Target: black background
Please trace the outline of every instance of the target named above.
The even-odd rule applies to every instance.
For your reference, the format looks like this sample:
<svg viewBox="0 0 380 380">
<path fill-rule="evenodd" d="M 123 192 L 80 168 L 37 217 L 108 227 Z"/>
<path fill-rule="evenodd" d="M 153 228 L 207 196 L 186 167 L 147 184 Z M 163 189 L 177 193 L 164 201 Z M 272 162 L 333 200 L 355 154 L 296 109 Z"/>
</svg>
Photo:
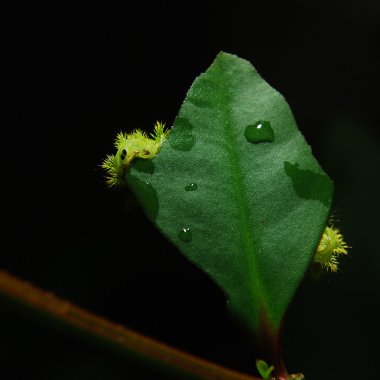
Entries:
<svg viewBox="0 0 380 380">
<path fill-rule="evenodd" d="M 308 380 L 377 378 L 380 257 L 378 245 L 379 192 L 379 55 L 380 7 L 375 0 L 335 0 L 327 2 L 186 2 L 144 2 L 113 9 L 102 6 L 21 8 L 6 11 L 3 54 L 4 109 L 10 113 L 2 127 L 3 176 L 3 248 L 0 255 L 1 267 L 86 308 L 139 331 L 201 356 L 244 371 L 252 372 L 255 353 L 251 351 L 241 332 L 225 315 L 223 294 L 155 230 L 124 193 L 106 189 L 99 165 L 106 154 L 111 153 L 114 136 L 119 130 L 150 129 L 157 119 L 172 123 L 192 81 L 209 66 L 220 49 L 250 60 L 262 76 L 288 99 L 300 128 L 322 166 L 335 182 L 334 213 L 352 249 L 349 257 L 342 262 L 341 272 L 318 283 L 303 283 L 288 313 L 283 336 L 283 351 L 288 370 L 305 372 Z M 47 328 L 24 315 L 15 315 L 4 305 L 0 305 L 0 378 L 11 379 L 160 379 L 165 378 L 71 337 Z"/>
</svg>

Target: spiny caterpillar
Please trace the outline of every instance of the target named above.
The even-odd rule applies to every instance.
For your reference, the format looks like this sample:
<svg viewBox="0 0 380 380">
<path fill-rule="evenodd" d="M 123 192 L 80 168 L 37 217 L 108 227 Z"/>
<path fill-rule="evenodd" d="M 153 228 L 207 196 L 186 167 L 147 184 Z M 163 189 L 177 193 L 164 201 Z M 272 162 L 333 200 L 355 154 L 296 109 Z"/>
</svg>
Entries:
<svg viewBox="0 0 380 380">
<path fill-rule="evenodd" d="M 161 122 L 157 121 L 154 127 L 154 131 L 148 135 L 145 132 L 138 129 L 129 134 L 121 132 L 117 134 L 114 144 L 117 150 L 116 155 L 108 155 L 101 165 L 102 168 L 107 172 L 106 177 L 107 184 L 111 187 L 122 184 L 124 176 L 134 158 L 151 159 L 156 156 L 160 148 L 166 139 L 169 130 L 165 130 L 165 124 Z"/>
<path fill-rule="evenodd" d="M 322 270 L 334 272 L 338 272 L 339 259 L 338 261 L 339 256 L 347 255 L 348 246 L 344 240 L 343 236 L 337 228 L 336 228 L 331 224 L 326 226 L 318 246 L 315 252 L 313 259 L 313 269 Z M 318 272 L 313 274 L 318 275 Z"/>
</svg>

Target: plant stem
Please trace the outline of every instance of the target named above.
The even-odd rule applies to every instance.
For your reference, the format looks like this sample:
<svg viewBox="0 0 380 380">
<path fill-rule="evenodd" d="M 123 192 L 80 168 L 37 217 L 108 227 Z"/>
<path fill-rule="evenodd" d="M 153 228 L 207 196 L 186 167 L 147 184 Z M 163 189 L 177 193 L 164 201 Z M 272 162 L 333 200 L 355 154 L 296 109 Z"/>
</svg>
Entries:
<svg viewBox="0 0 380 380">
<path fill-rule="evenodd" d="M 0 295 L 5 299 L 21 307 L 23 311 L 29 310 L 39 317 L 49 321 L 69 332 L 86 340 L 94 342 L 114 350 L 123 355 L 141 362 L 159 371 L 175 378 L 184 377 L 195 379 L 210 380 L 260 380 L 259 378 L 240 373 L 186 353 L 150 338 L 144 336 L 89 312 L 58 297 L 8 273 L 0 270 Z"/>
</svg>

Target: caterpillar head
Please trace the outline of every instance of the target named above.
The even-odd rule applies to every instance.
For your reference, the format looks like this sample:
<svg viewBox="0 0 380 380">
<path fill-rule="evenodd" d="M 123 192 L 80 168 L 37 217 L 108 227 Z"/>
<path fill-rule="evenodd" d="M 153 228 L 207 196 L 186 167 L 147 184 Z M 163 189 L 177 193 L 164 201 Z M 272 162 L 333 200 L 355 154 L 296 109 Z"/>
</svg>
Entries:
<svg viewBox="0 0 380 380">
<path fill-rule="evenodd" d="M 156 156 L 160 148 L 166 139 L 168 132 L 165 128 L 165 124 L 157 121 L 154 127 L 154 131 L 149 135 L 140 130 L 136 130 L 129 134 L 121 132 L 117 135 L 114 144 L 117 150 L 115 155 L 108 155 L 101 166 L 106 172 L 106 181 L 109 186 L 123 185 L 125 174 L 134 158 L 151 159 Z"/>
<path fill-rule="evenodd" d="M 326 226 L 318 246 L 314 254 L 313 260 L 311 268 L 311 273 L 314 277 L 318 278 L 323 271 L 337 272 L 339 265 L 339 257 L 349 254 L 347 252 L 348 246 L 344 240 L 343 236 L 340 232 L 339 229 L 330 224 L 329 226 Z"/>
</svg>

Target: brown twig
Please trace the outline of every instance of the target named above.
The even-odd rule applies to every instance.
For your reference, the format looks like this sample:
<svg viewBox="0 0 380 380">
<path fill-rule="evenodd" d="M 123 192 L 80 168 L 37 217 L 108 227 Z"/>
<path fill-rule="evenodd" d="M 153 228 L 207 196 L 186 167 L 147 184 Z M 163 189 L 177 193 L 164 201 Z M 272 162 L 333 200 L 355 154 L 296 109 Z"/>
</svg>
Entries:
<svg viewBox="0 0 380 380">
<path fill-rule="evenodd" d="M 50 292 L 44 291 L 27 282 L 16 277 L 4 271 L 0 271 L 0 293 L 4 298 L 47 318 L 51 321 L 56 322 L 67 330 L 88 340 L 96 341 L 104 346 L 107 346 L 126 356 L 134 358 L 163 373 L 177 377 L 189 377 L 194 379 L 213 380 L 260 380 L 259 378 L 243 374 L 188 354 L 111 322 L 57 297 Z"/>
</svg>

